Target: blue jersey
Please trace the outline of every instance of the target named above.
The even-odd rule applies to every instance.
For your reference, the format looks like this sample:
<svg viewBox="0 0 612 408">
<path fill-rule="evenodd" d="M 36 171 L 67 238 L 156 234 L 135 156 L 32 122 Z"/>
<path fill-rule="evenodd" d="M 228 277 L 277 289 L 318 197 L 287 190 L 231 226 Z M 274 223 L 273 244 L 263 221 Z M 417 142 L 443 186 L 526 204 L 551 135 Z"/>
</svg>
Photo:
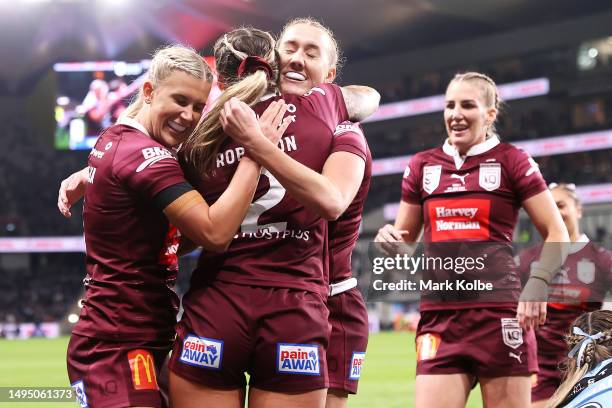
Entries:
<svg viewBox="0 0 612 408">
<path fill-rule="evenodd" d="M 570 393 L 566 398 L 559 406 L 565 408 L 601 408 L 612 407 L 612 359 L 607 359 L 586 374 L 574 387 Z"/>
</svg>

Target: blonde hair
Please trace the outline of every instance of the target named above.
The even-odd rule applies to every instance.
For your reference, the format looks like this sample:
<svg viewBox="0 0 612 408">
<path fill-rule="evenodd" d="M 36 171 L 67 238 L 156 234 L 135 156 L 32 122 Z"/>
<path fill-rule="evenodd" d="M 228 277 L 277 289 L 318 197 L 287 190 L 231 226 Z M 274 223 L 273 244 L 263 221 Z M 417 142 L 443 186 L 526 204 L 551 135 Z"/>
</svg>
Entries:
<svg viewBox="0 0 612 408">
<path fill-rule="evenodd" d="M 452 84 L 456 82 L 466 82 L 473 83 L 481 89 L 486 108 L 494 107 L 497 111 L 499 113 L 502 108 L 502 101 L 497 87 L 495 83 L 490 77 L 485 74 L 474 72 L 457 73 L 450 82 L 447 88 Z M 497 114 L 495 120 L 490 125 L 487 130 L 487 138 L 499 135 L 496 128 Z"/>
<path fill-rule="evenodd" d="M 319 21 L 311 17 L 294 18 L 286 23 L 278 37 L 280 46 L 283 37 L 288 29 L 295 25 L 303 24 L 312 26 L 324 32 L 329 38 L 332 46 L 329 50 L 330 67 L 336 68 L 337 76 L 344 62 L 338 42 L 333 33 L 330 29 Z"/>
<path fill-rule="evenodd" d="M 573 183 L 550 183 L 548 187 L 551 191 L 556 189 L 560 189 L 566 192 L 574 201 L 577 207 L 581 207 L 581 203 L 580 199 L 577 194 L 576 189 L 576 185 Z"/>
<path fill-rule="evenodd" d="M 587 343 L 582 353 L 569 358 L 565 364 L 565 374 L 562 383 L 547 403 L 547 408 L 554 408 L 564 401 L 574 386 L 586 373 L 594 368 L 601 362 L 612 357 L 612 311 L 606 310 L 599 310 L 587 313 L 578 317 L 572 324 L 572 328 L 576 327 L 580 329 L 585 333 L 589 335 L 594 335 L 598 333 L 603 333 L 602 337 Z M 566 337 L 566 342 L 570 350 L 574 348 L 587 338 L 584 336 L 570 332 Z M 580 360 L 580 366 L 577 365 Z"/>
<path fill-rule="evenodd" d="M 199 176 L 206 176 L 212 173 L 215 161 L 221 147 L 228 137 L 223 131 L 219 118 L 223 105 L 234 96 L 251 107 L 260 101 L 266 92 L 276 90 L 278 75 L 278 65 L 275 48 L 275 39 L 267 32 L 249 27 L 242 27 L 229 32 L 217 40 L 214 47 L 214 53 L 219 79 L 226 87 L 211 109 L 185 142 L 181 151 L 182 159 L 196 168 Z M 271 67 L 273 75 L 269 79 L 266 70 L 258 69 L 251 73 L 247 72 L 242 76 L 238 77 L 238 72 L 241 62 L 251 56 L 257 56 L 263 58 Z"/>
<path fill-rule="evenodd" d="M 147 80 L 151 82 L 154 86 L 158 86 L 164 82 L 174 71 L 180 71 L 199 79 L 204 79 L 208 82 L 212 82 L 213 78 L 211 69 L 199 54 L 192 48 L 181 45 L 171 45 L 157 50 L 154 54 L 147 75 Z M 123 118 L 134 118 L 144 105 L 144 99 L 142 85 L 136 96 L 131 103 L 120 115 L 119 120 Z"/>
</svg>

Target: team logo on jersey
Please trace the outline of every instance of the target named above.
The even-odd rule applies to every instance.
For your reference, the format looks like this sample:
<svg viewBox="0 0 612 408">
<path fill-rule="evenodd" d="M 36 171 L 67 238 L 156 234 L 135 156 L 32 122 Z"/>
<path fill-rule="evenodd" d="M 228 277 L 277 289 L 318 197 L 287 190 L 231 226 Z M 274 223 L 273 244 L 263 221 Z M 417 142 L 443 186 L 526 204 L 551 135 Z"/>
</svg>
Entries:
<svg viewBox="0 0 612 408">
<path fill-rule="evenodd" d="M 416 347 L 417 361 L 422 361 L 434 358 L 441 343 L 441 338 L 439 334 L 435 333 L 426 333 L 419 335 L 416 339 Z"/>
<path fill-rule="evenodd" d="M 431 225 L 431 238 L 432 242 L 436 242 L 461 239 L 488 239 L 490 231 L 489 227 L 490 201 L 486 199 L 438 199 L 429 201 L 426 205 Z"/>
<path fill-rule="evenodd" d="M 522 330 L 516 318 L 501 318 L 502 335 L 504 344 L 513 349 L 517 348 L 523 344 Z"/>
<path fill-rule="evenodd" d="M 354 380 L 359 380 L 364 361 L 365 361 L 365 352 L 353 352 L 351 359 L 351 363 L 349 375 L 349 379 Z"/>
<path fill-rule="evenodd" d="M 500 185 L 501 179 L 501 163 L 481 163 L 479 170 L 479 185 L 484 189 L 488 191 L 492 191 L 497 189 Z"/>
<path fill-rule="evenodd" d="M 152 357 L 151 353 L 143 349 L 138 349 L 129 351 L 127 355 L 132 376 L 133 386 L 134 390 L 159 390 L 156 377 L 156 369 L 153 357 Z"/>
<path fill-rule="evenodd" d="M 353 124 L 351 123 L 347 123 L 349 124 L 338 124 L 333 134 L 335 136 L 337 136 L 345 133 L 352 132 L 360 133 L 359 128 Z"/>
<path fill-rule="evenodd" d="M 423 169 L 423 181 L 422 179 L 423 189 L 430 195 L 439 185 L 441 173 L 442 165 L 433 165 L 431 166 L 425 166 Z"/>
<path fill-rule="evenodd" d="M 319 346 L 311 344 L 297 344 L 277 343 L 277 369 L 278 373 L 320 376 L 319 351 Z"/>
<path fill-rule="evenodd" d="M 137 167 L 136 172 L 138 173 L 157 162 L 167 158 L 175 159 L 176 160 L 170 151 L 162 147 L 155 146 L 153 147 L 142 149 L 142 153 L 145 160 Z"/>
<path fill-rule="evenodd" d="M 74 390 L 77 401 L 81 408 L 89 408 L 86 394 L 84 384 L 82 380 L 76 382 L 71 384 L 71 385 Z"/>
<path fill-rule="evenodd" d="M 220 369 L 223 356 L 223 341 L 201 337 L 189 334 L 183 342 L 181 353 L 180 361 L 187 364 L 205 368 L 218 370 Z"/>
<path fill-rule="evenodd" d="M 577 278 L 585 284 L 590 284 L 594 282 L 595 278 L 595 267 L 594 263 L 589 260 L 585 259 L 581 259 L 577 264 Z"/>
</svg>

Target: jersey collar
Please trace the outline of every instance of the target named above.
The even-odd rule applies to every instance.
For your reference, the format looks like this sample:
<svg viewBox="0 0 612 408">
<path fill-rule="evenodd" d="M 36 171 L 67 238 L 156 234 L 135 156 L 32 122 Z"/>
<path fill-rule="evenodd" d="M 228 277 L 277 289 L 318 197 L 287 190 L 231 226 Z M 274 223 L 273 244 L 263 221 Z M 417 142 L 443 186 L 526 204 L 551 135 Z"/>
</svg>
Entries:
<svg viewBox="0 0 612 408">
<path fill-rule="evenodd" d="M 483 142 L 478 144 L 471 147 L 465 155 L 460 155 L 458 151 L 455 147 L 451 145 L 448 138 L 446 140 L 443 146 L 443 152 L 452 157 L 453 157 L 456 168 L 458 170 L 461 168 L 465 161 L 468 156 L 473 156 L 481 154 L 486 152 L 497 146 L 500 142 L 498 136 L 492 136 L 487 139 Z"/>
<path fill-rule="evenodd" d="M 589 238 L 584 234 L 581 234 L 581 235 L 577 241 L 570 244 L 569 253 L 573 254 L 579 251 L 585 247 L 589 242 Z"/>
<path fill-rule="evenodd" d="M 132 118 L 126 117 L 122 118 L 120 118 L 117 122 L 117 124 L 121 125 L 125 125 L 136 129 L 140 131 L 146 135 L 150 137 L 149 133 L 148 132 L 144 126 L 139 122 Z"/>
</svg>

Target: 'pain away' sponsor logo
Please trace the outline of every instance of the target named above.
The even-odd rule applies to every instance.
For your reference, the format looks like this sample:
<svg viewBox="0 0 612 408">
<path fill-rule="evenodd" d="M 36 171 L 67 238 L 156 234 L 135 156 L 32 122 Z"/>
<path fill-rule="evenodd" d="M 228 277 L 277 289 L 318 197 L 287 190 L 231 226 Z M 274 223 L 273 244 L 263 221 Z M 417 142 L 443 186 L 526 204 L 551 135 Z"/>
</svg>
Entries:
<svg viewBox="0 0 612 408">
<path fill-rule="evenodd" d="M 290 374 L 313 375 L 317 376 L 320 375 L 319 352 L 319 346 L 311 344 L 297 344 L 277 343 L 277 370 L 279 373 Z"/>
<path fill-rule="evenodd" d="M 351 359 L 351 363 L 349 375 L 349 379 L 354 380 L 359 380 L 361 372 L 365 358 L 365 352 L 354 352 Z"/>
<path fill-rule="evenodd" d="M 223 341 L 201 337 L 189 334 L 183 342 L 181 353 L 180 361 L 190 365 L 217 370 L 221 368 L 221 364 L 223 356 Z"/>
<path fill-rule="evenodd" d="M 153 147 L 142 149 L 142 153 L 145 160 L 139 165 L 136 171 L 138 173 L 157 162 L 167 158 L 175 159 L 170 151 L 162 147 L 155 146 Z"/>
<path fill-rule="evenodd" d="M 490 208 L 490 201 L 486 199 L 441 199 L 431 201 L 427 204 L 431 226 L 431 238 L 433 242 L 461 239 L 485 239 L 489 238 Z"/>
</svg>

